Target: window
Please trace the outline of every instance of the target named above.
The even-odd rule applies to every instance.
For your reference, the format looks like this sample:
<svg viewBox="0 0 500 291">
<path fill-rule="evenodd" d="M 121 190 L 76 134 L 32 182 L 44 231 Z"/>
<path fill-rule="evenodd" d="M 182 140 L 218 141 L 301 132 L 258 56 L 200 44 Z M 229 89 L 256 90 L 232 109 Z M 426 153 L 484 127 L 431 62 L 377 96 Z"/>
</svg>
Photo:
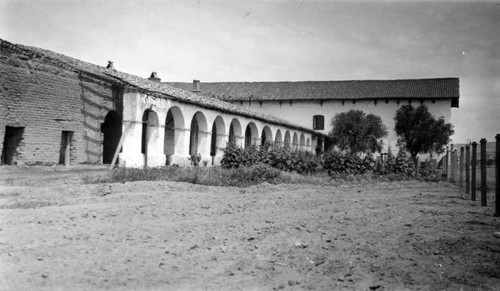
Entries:
<svg viewBox="0 0 500 291">
<path fill-rule="evenodd" d="M 313 129 L 316 130 L 324 130 L 324 116 L 322 115 L 316 115 L 314 116 L 313 117 Z"/>
</svg>

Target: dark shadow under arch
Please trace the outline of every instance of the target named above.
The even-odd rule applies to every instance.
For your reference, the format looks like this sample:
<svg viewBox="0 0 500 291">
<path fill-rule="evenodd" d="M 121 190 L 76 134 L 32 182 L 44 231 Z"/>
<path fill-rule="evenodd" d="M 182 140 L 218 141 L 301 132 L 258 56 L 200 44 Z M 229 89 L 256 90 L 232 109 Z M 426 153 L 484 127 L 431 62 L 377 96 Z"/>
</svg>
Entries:
<svg viewBox="0 0 500 291">
<path fill-rule="evenodd" d="M 103 164 L 110 164 L 112 161 L 122 135 L 122 120 L 120 115 L 115 111 L 110 111 L 106 116 L 101 128 L 101 132 L 103 133 Z"/>
</svg>

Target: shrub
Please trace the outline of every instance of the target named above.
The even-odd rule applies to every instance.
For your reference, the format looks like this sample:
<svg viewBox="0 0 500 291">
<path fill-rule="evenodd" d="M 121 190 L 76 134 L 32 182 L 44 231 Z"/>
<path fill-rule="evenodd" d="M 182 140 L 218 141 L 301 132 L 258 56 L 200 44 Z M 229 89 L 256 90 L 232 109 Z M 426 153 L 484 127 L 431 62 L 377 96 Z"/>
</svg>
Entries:
<svg viewBox="0 0 500 291">
<path fill-rule="evenodd" d="M 385 175 L 389 174 L 402 175 L 402 176 L 414 178 L 418 176 L 418 172 L 412 159 L 403 151 L 399 151 L 396 157 L 395 157 L 389 152 L 384 163 L 384 166 L 381 172 L 381 174 Z"/>
<path fill-rule="evenodd" d="M 238 168 L 241 166 L 249 166 L 255 164 L 261 160 L 258 146 L 253 146 L 243 149 L 231 143 L 224 149 L 224 154 L 221 160 L 221 165 L 226 168 Z"/>
<path fill-rule="evenodd" d="M 238 186 L 243 187 L 260 183 L 267 182 L 272 184 L 276 184 L 281 182 L 281 171 L 277 169 L 273 168 L 265 164 L 259 163 L 249 167 L 243 167 L 236 169 L 231 172 L 230 179 L 232 181 L 231 186 Z"/>
<path fill-rule="evenodd" d="M 358 175 L 373 172 L 376 168 L 376 163 L 371 155 L 366 155 L 363 159 L 359 155 L 334 151 L 324 156 L 323 167 L 330 175 L 343 174 L 347 174 Z"/>
<path fill-rule="evenodd" d="M 320 167 L 321 163 L 318 159 L 305 153 L 293 152 L 288 148 L 273 148 L 265 146 L 263 147 L 252 146 L 248 148 L 243 149 L 232 144 L 229 144 L 224 151 L 224 155 L 221 161 L 221 165 L 226 168 L 238 168 L 242 166 L 251 166 L 259 163 L 266 164 L 277 169 L 289 172 L 295 171 L 299 173 L 313 173 Z"/>
<path fill-rule="evenodd" d="M 306 154 L 302 154 L 298 152 L 293 152 L 286 148 L 279 148 L 268 151 L 268 158 L 262 162 L 269 164 L 270 166 L 284 171 L 291 172 L 295 171 L 299 173 L 311 173 L 315 172 L 321 164 L 319 160 L 314 157 L 310 156 Z"/>
<path fill-rule="evenodd" d="M 190 160 L 192 165 L 196 167 L 199 166 L 199 165 L 201 161 L 201 154 L 197 153 L 199 154 L 193 154 L 189 157 L 189 161 Z"/>
</svg>

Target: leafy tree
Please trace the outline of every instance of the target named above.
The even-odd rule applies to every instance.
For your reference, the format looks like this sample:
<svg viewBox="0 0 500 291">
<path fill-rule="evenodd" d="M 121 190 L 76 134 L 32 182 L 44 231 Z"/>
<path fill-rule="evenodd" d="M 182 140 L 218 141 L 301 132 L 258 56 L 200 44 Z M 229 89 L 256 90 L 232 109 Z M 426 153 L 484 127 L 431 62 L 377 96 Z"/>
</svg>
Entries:
<svg viewBox="0 0 500 291">
<path fill-rule="evenodd" d="M 437 118 L 429 112 L 427 106 L 423 105 L 416 108 L 411 105 L 404 105 L 397 110 L 395 117 L 395 131 L 398 136 L 398 144 L 403 147 L 408 151 L 415 162 L 419 153 L 431 153 L 433 152 L 442 153 L 450 140 L 450 136 L 454 133 L 453 126 L 449 123 L 445 123 L 444 117 Z"/>
<path fill-rule="evenodd" d="M 357 110 L 352 110 L 337 114 L 331 121 L 333 128 L 329 135 L 332 139 L 334 144 L 341 150 L 347 150 L 352 153 L 367 152 L 376 152 L 381 150 L 383 144 L 381 138 L 387 135 L 387 129 L 380 117 L 372 114 L 366 115 L 363 111 Z"/>
</svg>

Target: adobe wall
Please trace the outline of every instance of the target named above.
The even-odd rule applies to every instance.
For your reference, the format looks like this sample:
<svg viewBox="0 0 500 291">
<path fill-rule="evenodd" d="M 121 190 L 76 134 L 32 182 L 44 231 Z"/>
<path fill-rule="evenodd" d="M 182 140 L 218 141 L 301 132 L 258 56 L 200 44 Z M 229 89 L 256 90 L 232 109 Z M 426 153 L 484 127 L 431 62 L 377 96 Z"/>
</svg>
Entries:
<svg viewBox="0 0 500 291">
<path fill-rule="evenodd" d="M 234 101 L 233 104 L 238 105 L 263 114 L 273 115 L 277 117 L 307 128 L 313 128 L 313 115 L 323 115 L 325 118 L 325 129 L 317 131 L 328 135 L 332 128 L 331 121 L 336 114 L 348 111 L 352 109 L 356 110 L 360 110 L 368 114 L 371 113 L 381 117 L 388 130 L 388 135 L 384 140 L 384 149 L 386 150 L 389 144 L 395 154 L 397 138 L 394 129 L 395 124 L 394 119 L 397 110 L 403 105 L 410 104 L 409 100 L 386 100 L 378 100 L 375 104 L 374 100 L 357 100 L 354 102 L 351 100 L 346 100 L 343 104 L 341 100 L 324 100 L 322 103 L 318 100 L 310 101 L 281 101 L 264 101 L 260 104 L 259 101 L 246 102 Z M 451 99 L 445 100 L 426 100 L 423 102 L 436 117 L 444 117 L 447 123 L 451 121 Z M 422 103 L 414 99 L 412 105 L 418 106 Z"/>
<path fill-rule="evenodd" d="M 6 126 L 19 127 L 24 127 L 23 137 L 14 159 L 16 164 L 58 164 L 60 159 L 61 144 L 63 131 L 73 131 L 71 150 L 71 164 L 82 163 L 99 163 L 102 158 L 102 134 L 100 130 L 100 126 L 109 110 L 120 110 L 119 96 L 113 96 L 112 86 L 108 83 L 97 80 L 57 66 L 37 58 L 14 54 L 9 51 L 1 49 L 0 54 L 0 150 L 2 152 Z"/>
</svg>

